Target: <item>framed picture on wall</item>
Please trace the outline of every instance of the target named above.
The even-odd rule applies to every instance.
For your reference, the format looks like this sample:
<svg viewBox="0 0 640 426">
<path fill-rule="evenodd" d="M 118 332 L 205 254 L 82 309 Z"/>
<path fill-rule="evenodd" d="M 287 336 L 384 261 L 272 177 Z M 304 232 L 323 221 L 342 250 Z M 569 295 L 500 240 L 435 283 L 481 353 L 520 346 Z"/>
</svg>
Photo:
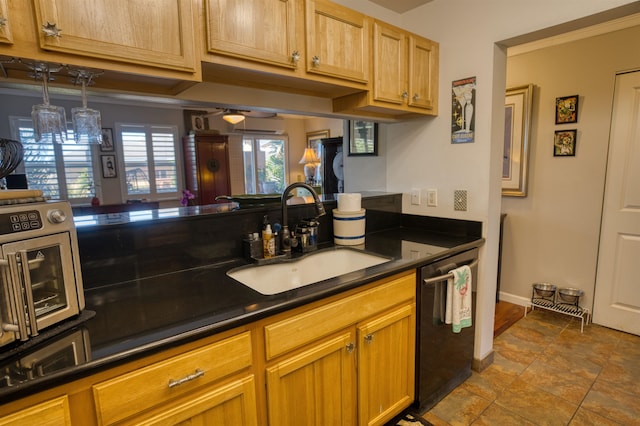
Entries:
<svg viewBox="0 0 640 426">
<path fill-rule="evenodd" d="M 116 178 L 117 176 L 115 156 L 113 155 L 105 155 L 101 157 L 102 169 L 102 174 L 103 178 Z"/>
<path fill-rule="evenodd" d="M 569 96 L 556 98 L 556 109 L 555 124 L 577 123 L 578 119 L 578 113 L 579 97 L 580 96 L 576 95 Z"/>
<path fill-rule="evenodd" d="M 505 102 L 505 126 L 502 177 L 502 195 L 525 197 L 527 193 L 529 139 L 531 119 L 533 84 L 506 89 Z"/>
<path fill-rule="evenodd" d="M 109 128 L 101 128 L 102 139 L 102 143 L 100 145 L 100 152 L 110 152 L 114 151 L 113 129 Z"/>
<path fill-rule="evenodd" d="M 376 156 L 378 153 L 378 124 L 374 122 L 358 120 L 351 120 L 349 123 L 349 156 Z"/>
<path fill-rule="evenodd" d="M 555 131 L 554 144 L 554 156 L 575 156 L 576 147 L 577 131 L 576 129 L 570 129 L 568 130 L 563 130 Z"/>
</svg>

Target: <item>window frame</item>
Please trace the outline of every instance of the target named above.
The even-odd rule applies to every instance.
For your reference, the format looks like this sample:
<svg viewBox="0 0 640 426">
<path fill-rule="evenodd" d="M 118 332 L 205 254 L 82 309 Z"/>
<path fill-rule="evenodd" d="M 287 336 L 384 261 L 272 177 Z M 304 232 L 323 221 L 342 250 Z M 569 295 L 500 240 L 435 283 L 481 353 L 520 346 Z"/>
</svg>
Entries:
<svg viewBox="0 0 640 426">
<path fill-rule="evenodd" d="M 243 147 L 245 139 L 251 139 L 252 143 L 252 152 L 254 183 L 256 189 L 259 188 L 259 175 L 257 167 L 258 161 L 259 140 L 269 139 L 270 140 L 279 140 L 283 141 L 284 149 L 284 176 L 283 189 L 287 187 L 289 183 L 289 139 L 287 135 L 280 135 L 256 133 L 249 134 L 243 134 L 241 141 Z M 244 148 L 242 153 L 243 165 L 243 183 L 245 187 L 245 194 L 247 190 L 246 185 L 246 178 L 245 174 L 246 166 L 244 162 Z M 256 191 L 256 195 L 263 194 Z"/>
<path fill-rule="evenodd" d="M 53 199 L 67 200 L 72 206 L 85 205 L 90 204 L 93 197 L 102 198 L 102 190 L 98 173 L 98 156 L 97 145 L 90 145 L 88 151 L 91 157 L 89 165 L 92 171 L 92 184 L 93 190 L 88 197 L 83 197 L 69 198 L 69 183 L 67 177 L 67 165 L 64 159 L 64 144 L 52 143 L 52 149 L 54 157 L 56 178 L 58 188 L 58 197 Z M 20 140 L 20 128 L 28 123 L 29 127 L 33 130 L 33 122 L 31 117 L 17 116 L 9 116 L 10 133 L 15 140 Z M 74 134 L 69 122 L 67 124 L 67 133 L 69 141 L 67 145 L 74 144 L 72 135 Z M 27 174 L 26 164 L 24 159 L 16 169 L 16 171 Z"/>
<path fill-rule="evenodd" d="M 120 122 L 115 123 L 114 146 L 116 146 L 118 170 L 118 176 L 123 204 L 129 200 L 144 199 L 150 201 L 175 201 L 180 199 L 184 185 L 184 169 L 183 160 L 182 139 L 179 135 L 178 126 L 173 124 L 141 123 L 129 123 Z M 176 173 L 176 192 L 158 192 L 156 185 L 155 179 L 149 178 L 149 193 L 143 194 L 129 194 L 127 188 L 124 145 L 122 137 L 123 128 L 125 131 L 129 128 L 143 128 L 146 136 L 146 149 L 149 172 L 149 176 L 155 176 L 155 163 L 153 157 L 153 145 L 151 137 L 154 128 L 169 129 L 173 135 Z"/>
</svg>

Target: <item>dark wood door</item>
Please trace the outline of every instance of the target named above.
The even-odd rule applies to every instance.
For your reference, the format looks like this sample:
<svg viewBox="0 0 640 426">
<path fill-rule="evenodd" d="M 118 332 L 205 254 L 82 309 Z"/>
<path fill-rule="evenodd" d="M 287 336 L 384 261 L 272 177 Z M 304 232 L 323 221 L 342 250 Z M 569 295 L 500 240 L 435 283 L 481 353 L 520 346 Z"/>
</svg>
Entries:
<svg viewBox="0 0 640 426">
<path fill-rule="evenodd" d="M 231 195 L 228 144 L 228 137 L 218 135 L 191 135 L 184 138 L 185 170 L 187 187 L 196 197 L 196 204 L 201 205 L 217 203 L 215 198 L 220 195 Z"/>
</svg>

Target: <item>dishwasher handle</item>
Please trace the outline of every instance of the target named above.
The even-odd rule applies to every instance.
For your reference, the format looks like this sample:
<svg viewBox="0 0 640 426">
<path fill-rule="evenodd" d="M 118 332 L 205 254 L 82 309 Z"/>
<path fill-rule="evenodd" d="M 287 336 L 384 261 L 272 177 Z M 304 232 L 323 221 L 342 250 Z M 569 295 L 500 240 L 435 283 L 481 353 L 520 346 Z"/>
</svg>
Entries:
<svg viewBox="0 0 640 426">
<path fill-rule="evenodd" d="M 423 280 L 423 284 L 429 284 L 441 281 L 444 281 L 454 277 L 453 273 L 449 273 L 430 278 L 427 278 Z M 468 265 L 471 269 L 472 268 L 476 267 L 479 261 L 478 259 L 477 259 L 473 261 Z M 450 264 L 452 265 L 452 269 L 456 268 L 456 264 Z"/>
</svg>

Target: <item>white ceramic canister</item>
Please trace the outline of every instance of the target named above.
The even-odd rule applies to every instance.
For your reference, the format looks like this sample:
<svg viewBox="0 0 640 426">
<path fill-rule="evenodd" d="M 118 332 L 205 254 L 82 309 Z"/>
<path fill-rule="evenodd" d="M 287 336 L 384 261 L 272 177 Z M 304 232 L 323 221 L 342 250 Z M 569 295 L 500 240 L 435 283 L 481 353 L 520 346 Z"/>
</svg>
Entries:
<svg viewBox="0 0 640 426">
<path fill-rule="evenodd" d="M 338 193 L 337 203 L 338 211 L 343 212 L 361 212 L 361 193 Z"/>
<path fill-rule="evenodd" d="M 365 240 L 365 208 L 355 212 L 343 212 L 333 208 L 333 223 L 334 243 L 337 245 L 355 245 L 364 244 Z"/>
</svg>

